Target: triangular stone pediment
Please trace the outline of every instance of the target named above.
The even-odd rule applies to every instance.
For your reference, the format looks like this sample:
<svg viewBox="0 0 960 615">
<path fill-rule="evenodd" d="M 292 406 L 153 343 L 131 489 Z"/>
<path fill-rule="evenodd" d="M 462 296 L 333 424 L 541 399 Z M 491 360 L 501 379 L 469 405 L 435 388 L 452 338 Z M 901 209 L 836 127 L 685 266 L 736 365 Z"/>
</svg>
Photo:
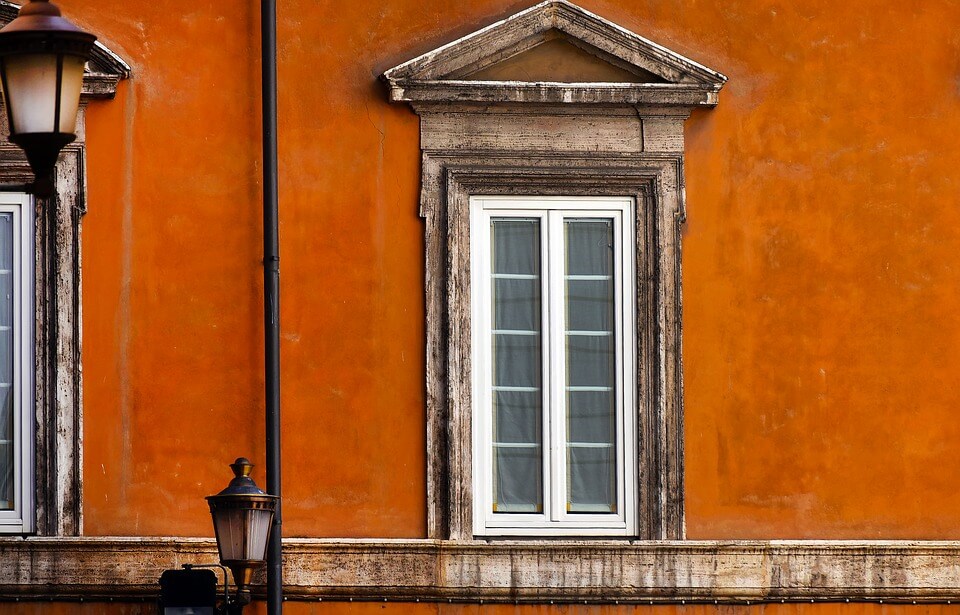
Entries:
<svg viewBox="0 0 960 615">
<path fill-rule="evenodd" d="M 613 61 L 597 49 L 592 49 L 579 42 L 573 42 L 562 36 L 552 36 L 539 44 L 515 55 L 465 75 L 464 79 L 484 81 L 545 82 L 580 83 L 666 83 L 665 79 L 645 69 Z"/>
<path fill-rule="evenodd" d="M 726 80 L 725 76 L 564 0 L 548 0 L 386 71 L 382 77 L 391 85 L 391 99 L 396 101 L 471 102 L 616 103 L 694 106 L 716 104 L 718 92 Z"/>
</svg>

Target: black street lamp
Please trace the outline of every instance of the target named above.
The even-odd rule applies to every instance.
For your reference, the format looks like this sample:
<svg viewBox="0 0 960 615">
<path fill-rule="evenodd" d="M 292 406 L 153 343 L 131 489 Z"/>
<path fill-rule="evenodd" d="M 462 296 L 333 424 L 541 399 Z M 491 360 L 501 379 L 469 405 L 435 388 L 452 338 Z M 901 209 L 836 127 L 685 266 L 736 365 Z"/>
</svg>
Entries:
<svg viewBox="0 0 960 615">
<path fill-rule="evenodd" d="M 253 466 L 247 458 L 239 458 L 230 466 L 235 475 L 228 486 L 218 494 L 207 498 L 213 521 L 221 563 L 232 571 L 235 584 L 237 588 L 236 594 L 227 605 L 229 613 L 240 613 L 243 607 L 250 602 L 249 586 L 255 568 L 264 563 L 273 517 L 279 497 L 264 493 L 249 476 Z"/>
<path fill-rule="evenodd" d="M 58 7 L 47 0 L 32 0 L 19 11 L 18 17 L 0 30 L 0 79 L 10 132 L 9 140 L 23 149 L 35 175 L 34 193 L 43 198 L 53 193 L 53 171 L 61 149 L 74 140 L 85 64 L 96 40 L 94 35 L 81 30 L 62 17 Z"/>
</svg>

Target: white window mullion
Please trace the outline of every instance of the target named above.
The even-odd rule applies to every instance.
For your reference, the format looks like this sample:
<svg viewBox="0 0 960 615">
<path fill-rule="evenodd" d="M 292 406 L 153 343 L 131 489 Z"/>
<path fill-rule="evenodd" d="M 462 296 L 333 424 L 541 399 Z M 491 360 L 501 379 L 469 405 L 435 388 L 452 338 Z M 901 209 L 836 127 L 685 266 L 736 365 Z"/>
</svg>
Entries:
<svg viewBox="0 0 960 615">
<path fill-rule="evenodd" d="M 566 459 L 565 388 L 566 384 L 565 369 L 565 318 L 563 302 L 564 272 L 563 218 L 561 211 L 550 211 L 548 217 L 549 277 L 548 292 L 545 303 L 549 305 L 549 337 L 552 351 L 549 356 L 550 366 L 550 399 L 549 414 L 551 427 L 550 432 L 551 469 L 550 492 L 552 507 L 550 521 L 559 522 L 566 513 Z"/>
<path fill-rule="evenodd" d="M 540 352 L 541 374 L 540 390 L 541 394 L 541 499 L 543 507 L 538 519 L 550 519 L 551 510 L 550 491 L 550 476 L 551 466 L 549 433 L 550 425 L 549 407 L 551 394 L 550 385 L 550 344 L 548 324 L 549 320 L 549 309 L 547 292 L 550 267 L 549 266 L 547 217 L 545 212 L 536 212 L 533 217 L 537 217 L 539 226 L 540 282 L 540 325 L 539 329 L 541 344 Z M 526 217 L 530 217 L 530 212 L 525 212 Z"/>
</svg>

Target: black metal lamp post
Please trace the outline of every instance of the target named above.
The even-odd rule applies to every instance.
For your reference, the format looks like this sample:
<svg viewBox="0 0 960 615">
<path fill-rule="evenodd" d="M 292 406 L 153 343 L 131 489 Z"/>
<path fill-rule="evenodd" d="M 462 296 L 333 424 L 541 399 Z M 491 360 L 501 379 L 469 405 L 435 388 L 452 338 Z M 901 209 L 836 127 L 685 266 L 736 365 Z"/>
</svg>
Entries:
<svg viewBox="0 0 960 615">
<path fill-rule="evenodd" d="M 247 458 L 239 458 L 230 466 L 235 475 L 228 487 L 216 495 L 207 497 L 213 521 L 221 563 L 232 571 L 237 591 L 227 604 L 228 612 L 232 614 L 242 612 L 243 607 L 250 602 L 249 584 L 254 570 L 265 562 L 267 548 L 273 517 L 279 497 L 263 493 L 249 476 L 253 466 Z"/>
<path fill-rule="evenodd" d="M 62 17 L 58 7 L 47 0 L 32 0 L 20 9 L 19 16 L 0 30 L 0 77 L 10 133 L 9 140 L 23 149 L 35 175 L 34 192 L 40 197 L 51 196 L 53 189 L 53 171 L 61 149 L 76 138 L 75 132 L 85 64 L 96 40 L 94 35 L 81 30 Z"/>
</svg>

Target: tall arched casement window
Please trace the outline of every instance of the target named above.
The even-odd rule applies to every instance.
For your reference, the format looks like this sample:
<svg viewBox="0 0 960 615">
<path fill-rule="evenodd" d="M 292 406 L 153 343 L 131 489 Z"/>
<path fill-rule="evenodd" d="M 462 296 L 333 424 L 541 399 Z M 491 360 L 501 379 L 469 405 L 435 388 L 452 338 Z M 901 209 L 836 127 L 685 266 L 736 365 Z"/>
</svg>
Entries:
<svg viewBox="0 0 960 615">
<path fill-rule="evenodd" d="M 36 200 L 28 191 L 33 175 L 20 149 L 5 141 L 0 146 L 0 534 L 80 535 L 81 531 L 81 438 L 82 434 L 80 344 L 80 220 L 86 210 L 84 117 L 86 104 L 93 99 L 112 98 L 120 80 L 129 76 L 130 68 L 116 55 L 98 42 L 85 70 L 76 141 L 64 148 L 56 168 L 55 197 Z M 19 6 L 0 0 L 0 27 L 16 17 Z M 7 135 L 7 115 L 0 111 L 0 128 Z"/>
<path fill-rule="evenodd" d="M 683 536 L 680 226 L 683 220 L 683 124 L 693 108 L 715 105 L 726 77 L 563 0 L 550 0 L 389 70 L 384 75 L 393 101 L 410 103 L 420 117 L 422 158 L 421 214 L 426 218 L 426 259 L 429 534 L 434 538 L 467 540 L 477 536 L 600 536 L 674 540 Z"/>
</svg>

